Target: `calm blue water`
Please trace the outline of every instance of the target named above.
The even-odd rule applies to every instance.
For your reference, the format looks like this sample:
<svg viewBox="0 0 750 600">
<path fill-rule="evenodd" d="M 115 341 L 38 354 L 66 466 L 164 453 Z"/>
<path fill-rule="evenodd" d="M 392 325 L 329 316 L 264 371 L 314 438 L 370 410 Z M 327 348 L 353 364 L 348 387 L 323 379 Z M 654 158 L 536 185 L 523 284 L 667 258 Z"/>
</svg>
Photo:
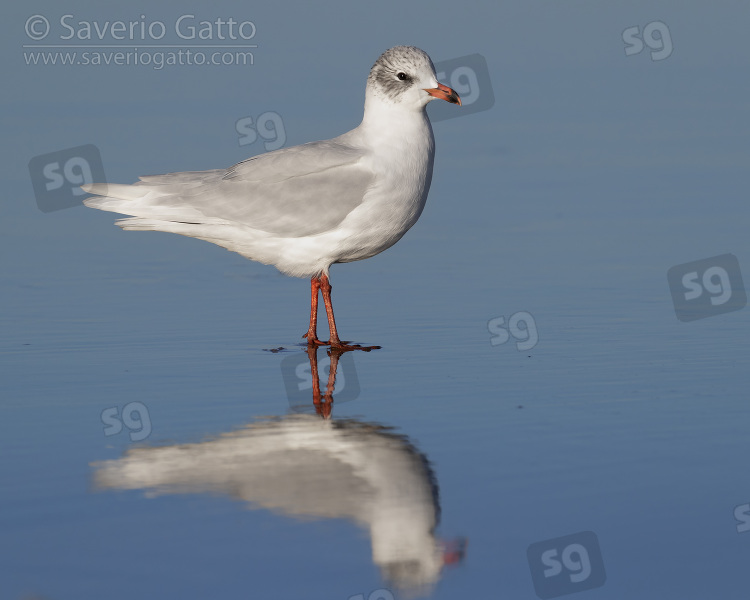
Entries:
<svg viewBox="0 0 750 600">
<path fill-rule="evenodd" d="M 342 5 L 337 19 L 303 3 L 294 10 L 218 2 L 210 7 L 106 8 L 83 2 L 67 8 L 14 8 L 3 23 L 9 63 L 3 100 L 2 298 L 0 360 L 0 596 L 13 599 L 257 597 L 267 599 L 554 597 L 569 593 L 594 598 L 745 598 L 750 541 L 747 333 L 750 319 L 737 278 L 750 279 L 747 83 L 747 8 L 728 4 L 719 10 L 640 2 L 616 8 L 520 3 L 479 14 L 460 6 L 382 5 L 364 30 L 361 16 Z M 438 152 L 429 202 L 420 222 L 394 248 L 370 260 L 332 267 L 333 298 L 342 337 L 383 349 L 344 354 L 339 365 L 330 422 L 315 416 L 308 355 L 299 343 L 308 321 L 309 282 L 290 278 L 206 243 L 167 234 L 123 232 L 112 225 L 115 216 L 79 207 L 44 213 L 38 210 L 27 164 L 33 157 L 54 153 L 63 167 L 66 149 L 93 143 L 109 181 L 130 182 L 141 174 L 226 166 L 261 151 L 283 126 L 286 146 L 335 135 L 359 123 L 366 71 L 382 49 L 404 42 L 422 46 L 438 62 L 480 53 L 486 60 L 495 106 L 434 124 Z M 64 13 L 77 21 L 161 20 L 171 28 L 180 15 L 253 21 L 257 26 L 254 66 L 115 67 L 26 66 L 24 23 L 34 13 L 47 16 L 58 44 Z M 698 321 L 680 322 L 666 277 L 673 266 L 701 291 Z M 443 540 L 468 539 L 460 564 L 428 569 Z M 240 147 L 236 120 L 266 114 L 264 137 Z M 622 31 L 655 23 L 642 52 L 626 55 Z M 320 350 L 317 361 L 325 393 L 330 359 Z M 732 302 L 711 304 L 728 289 Z"/>
</svg>

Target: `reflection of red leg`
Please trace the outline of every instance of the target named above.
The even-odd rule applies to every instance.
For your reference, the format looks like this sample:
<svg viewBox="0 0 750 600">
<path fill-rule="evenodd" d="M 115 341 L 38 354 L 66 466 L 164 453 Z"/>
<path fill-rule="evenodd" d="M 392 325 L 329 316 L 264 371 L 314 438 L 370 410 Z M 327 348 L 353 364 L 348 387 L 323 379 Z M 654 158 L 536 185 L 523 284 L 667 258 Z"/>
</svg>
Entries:
<svg viewBox="0 0 750 600">
<path fill-rule="evenodd" d="M 351 350 L 363 350 L 367 351 L 379 348 L 379 346 L 375 346 L 365 347 L 357 345 L 351 345 L 341 342 L 338 335 L 334 317 L 333 309 L 331 299 L 331 293 L 332 287 L 328 277 L 325 273 L 320 276 L 319 284 L 322 293 L 328 319 L 330 334 L 330 338 L 329 343 L 332 349 Z"/>
<path fill-rule="evenodd" d="M 318 291 L 320 287 L 320 279 L 317 277 L 311 277 L 311 309 L 310 322 L 308 330 L 302 337 L 308 339 L 308 345 L 324 345 L 317 337 L 317 332 L 318 296 Z"/>
<path fill-rule="evenodd" d="M 332 348 L 328 353 L 330 360 L 329 374 L 327 383 L 325 396 L 332 404 L 333 400 L 333 395 L 335 388 L 336 375 L 338 366 L 339 358 L 343 352 L 340 350 Z"/>
<path fill-rule="evenodd" d="M 318 346 L 313 345 L 309 345 L 307 350 L 310 366 L 312 380 L 313 398 L 313 403 L 316 413 L 321 417 L 325 419 L 330 419 L 332 411 L 334 389 L 339 354 L 341 353 L 334 350 L 330 352 L 331 359 L 327 385 L 324 395 L 321 395 L 318 365 Z"/>
<path fill-rule="evenodd" d="M 338 364 L 338 359 L 342 351 L 331 349 L 328 353 L 330 358 L 328 379 L 324 396 L 324 403 L 318 407 L 316 409 L 319 415 L 325 419 L 330 419 L 331 417 L 333 405 L 333 396 L 335 385 L 336 375 Z"/>
<path fill-rule="evenodd" d="M 307 350 L 308 356 L 310 362 L 313 392 L 313 403 L 317 413 L 321 416 L 325 418 L 327 413 L 330 419 L 330 407 L 326 411 L 326 406 L 328 404 L 328 399 L 326 396 L 326 404 L 321 403 L 321 396 L 319 380 L 317 353 L 318 349 L 316 345 L 309 345 Z"/>
</svg>

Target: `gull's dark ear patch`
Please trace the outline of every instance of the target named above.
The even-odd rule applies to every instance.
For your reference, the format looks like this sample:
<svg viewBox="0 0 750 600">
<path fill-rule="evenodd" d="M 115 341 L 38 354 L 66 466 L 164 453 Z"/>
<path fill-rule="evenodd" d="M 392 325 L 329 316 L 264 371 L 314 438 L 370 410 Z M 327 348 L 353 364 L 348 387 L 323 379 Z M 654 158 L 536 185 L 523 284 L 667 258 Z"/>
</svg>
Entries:
<svg viewBox="0 0 750 600">
<path fill-rule="evenodd" d="M 396 46 L 383 53 L 372 67 L 367 83 L 374 86 L 378 92 L 392 100 L 396 100 L 408 89 L 414 84 L 415 76 L 418 71 L 427 67 L 434 70 L 431 60 L 425 52 L 413 46 Z"/>
</svg>

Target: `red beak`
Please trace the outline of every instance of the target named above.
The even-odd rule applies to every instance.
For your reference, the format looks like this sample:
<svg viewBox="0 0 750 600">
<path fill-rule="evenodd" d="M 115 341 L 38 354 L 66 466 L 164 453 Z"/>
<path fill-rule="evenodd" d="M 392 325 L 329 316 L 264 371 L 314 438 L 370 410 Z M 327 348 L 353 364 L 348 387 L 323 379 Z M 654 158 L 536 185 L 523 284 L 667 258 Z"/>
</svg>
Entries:
<svg viewBox="0 0 750 600">
<path fill-rule="evenodd" d="M 443 565 L 457 565 L 461 563 L 465 556 L 468 539 L 464 538 L 459 538 L 451 541 L 446 541 L 442 543 L 443 551 Z"/>
<path fill-rule="evenodd" d="M 459 95 L 451 88 L 442 84 L 438 83 L 438 87 L 425 89 L 427 93 L 434 97 L 448 101 L 448 102 L 458 104 L 459 106 L 462 104 Z"/>
</svg>

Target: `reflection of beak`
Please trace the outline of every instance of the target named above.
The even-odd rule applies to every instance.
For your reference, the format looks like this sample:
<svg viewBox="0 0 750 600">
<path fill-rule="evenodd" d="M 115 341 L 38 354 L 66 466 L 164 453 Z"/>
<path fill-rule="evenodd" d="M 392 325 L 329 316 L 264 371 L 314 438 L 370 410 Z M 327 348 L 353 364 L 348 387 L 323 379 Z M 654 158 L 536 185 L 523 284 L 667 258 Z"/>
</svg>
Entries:
<svg viewBox="0 0 750 600">
<path fill-rule="evenodd" d="M 451 541 L 445 541 L 442 543 L 443 557 L 443 565 L 456 565 L 461 563 L 464 559 L 468 542 L 467 538 L 459 538 Z"/>
<path fill-rule="evenodd" d="M 438 83 L 438 87 L 425 89 L 427 93 L 434 97 L 445 100 L 451 103 L 461 105 L 461 99 L 455 91 L 449 87 L 442 84 Z"/>
</svg>

